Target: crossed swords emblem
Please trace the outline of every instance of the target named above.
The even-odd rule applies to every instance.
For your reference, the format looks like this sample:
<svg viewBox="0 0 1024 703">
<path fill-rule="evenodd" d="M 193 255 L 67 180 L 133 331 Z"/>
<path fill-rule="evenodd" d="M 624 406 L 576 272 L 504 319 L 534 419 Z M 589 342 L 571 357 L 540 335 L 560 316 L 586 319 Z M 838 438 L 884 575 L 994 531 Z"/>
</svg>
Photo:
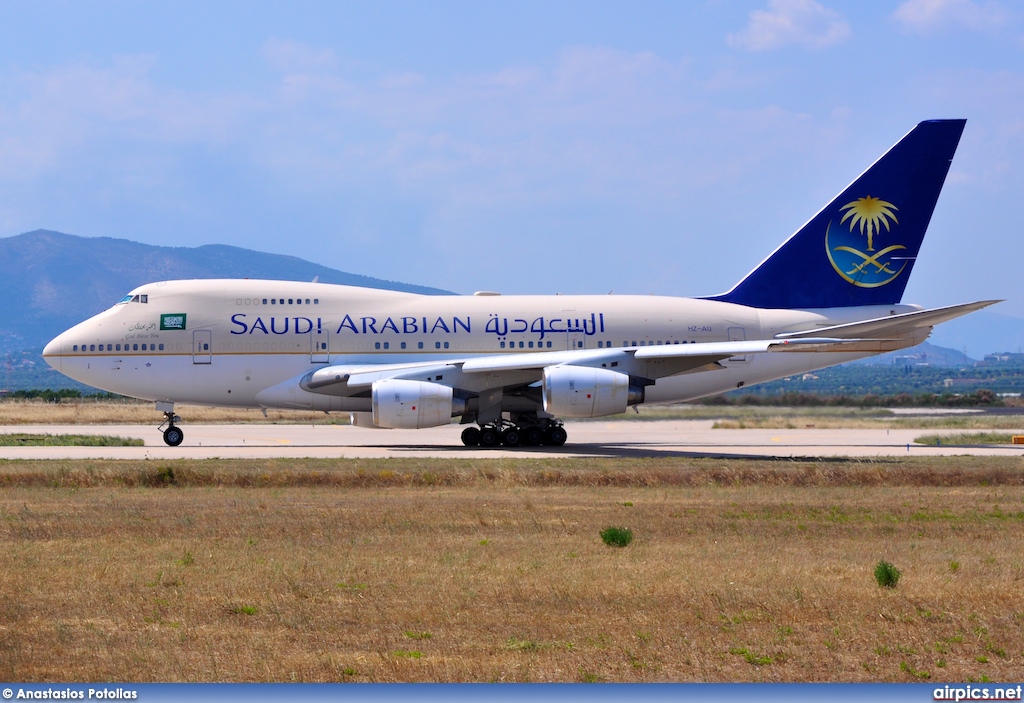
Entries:
<svg viewBox="0 0 1024 703">
<path fill-rule="evenodd" d="M 894 275 L 898 272 L 889 268 L 890 261 L 879 262 L 880 257 L 893 251 L 907 248 L 903 245 L 895 244 L 897 245 L 891 245 L 871 255 L 848 246 L 841 246 L 835 247 L 834 251 L 845 251 L 859 257 L 863 260 L 846 273 L 851 276 L 864 272 L 865 268 L 870 265 L 875 267 L 874 274 L 884 273 Z"/>
</svg>

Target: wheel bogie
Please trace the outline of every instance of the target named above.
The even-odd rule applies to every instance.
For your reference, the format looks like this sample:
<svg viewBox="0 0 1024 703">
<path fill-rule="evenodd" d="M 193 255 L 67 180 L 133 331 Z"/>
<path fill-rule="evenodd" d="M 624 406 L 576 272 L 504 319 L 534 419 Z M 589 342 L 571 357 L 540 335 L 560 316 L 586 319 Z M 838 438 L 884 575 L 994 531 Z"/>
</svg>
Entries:
<svg viewBox="0 0 1024 703">
<path fill-rule="evenodd" d="M 552 421 L 545 423 L 518 425 L 504 420 L 491 424 L 483 425 L 479 429 L 472 427 L 465 429 L 462 434 L 462 442 L 468 446 L 477 446 L 488 448 L 502 446 L 513 448 L 521 446 L 534 447 L 543 445 L 552 446 L 561 446 L 566 442 L 567 434 L 560 422 Z"/>
</svg>

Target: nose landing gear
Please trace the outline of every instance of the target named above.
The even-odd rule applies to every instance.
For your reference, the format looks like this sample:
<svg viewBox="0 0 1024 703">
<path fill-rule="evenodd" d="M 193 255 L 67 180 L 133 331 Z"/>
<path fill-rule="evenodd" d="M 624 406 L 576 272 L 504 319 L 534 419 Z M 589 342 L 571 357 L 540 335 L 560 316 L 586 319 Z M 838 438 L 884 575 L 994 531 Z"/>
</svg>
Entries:
<svg viewBox="0 0 1024 703">
<path fill-rule="evenodd" d="M 180 422 L 181 418 L 173 412 L 173 405 L 168 409 L 161 407 L 158 403 L 158 410 L 163 410 L 165 421 L 157 428 L 163 431 L 163 438 L 166 444 L 170 446 L 177 446 L 181 444 L 184 438 L 184 433 L 176 423 Z"/>
</svg>

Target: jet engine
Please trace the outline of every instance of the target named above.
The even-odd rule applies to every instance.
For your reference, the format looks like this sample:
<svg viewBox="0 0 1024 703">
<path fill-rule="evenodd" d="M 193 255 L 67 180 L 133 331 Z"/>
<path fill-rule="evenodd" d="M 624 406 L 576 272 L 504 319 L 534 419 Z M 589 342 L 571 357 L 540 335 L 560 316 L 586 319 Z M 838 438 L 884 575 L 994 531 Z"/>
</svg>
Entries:
<svg viewBox="0 0 1024 703">
<path fill-rule="evenodd" d="M 451 387 L 435 383 L 398 379 L 386 379 L 372 383 L 372 422 L 379 427 L 402 429 L 416 429 L 448 424 L 453 416 L 463 414 L 465 410 L 465 401 L 455 397 Z"/>
<path fill-rule="evenodd" d="M 635 404 L 643 400 L 643 388 L 631 387 L 628 375 L 606 369 L 574 366 L 556 366 L 544 368 L 543 389 L 544 412 L 557 417 L 589 418 L 623 413 L 629 404 Z"/>
</svg>

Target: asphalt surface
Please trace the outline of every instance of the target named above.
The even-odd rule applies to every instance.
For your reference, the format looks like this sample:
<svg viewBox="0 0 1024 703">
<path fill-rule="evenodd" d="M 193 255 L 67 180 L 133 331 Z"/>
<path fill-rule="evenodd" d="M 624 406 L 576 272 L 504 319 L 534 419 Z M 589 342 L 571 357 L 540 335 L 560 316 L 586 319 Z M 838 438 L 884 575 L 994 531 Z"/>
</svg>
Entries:
<svg viewBox="0 0 1024 703">
<path fill-rule="evenodd" d="M 420 430 L 379 430 L 340 425 L 181 425 L 186 437 L 179 447 L 167 447 L 155 426 L 137 425 L 67 426 L 0 426 L 0 433 L 63 434 L 100 434 L 144 439 L 143 447 L 0 447 L 0 459 L 37 459 L 321 458 L 447 457 L 451 458 L 572 456 L 577 457 L 655 457 L 659 456 L 776 457 L 992 455 L 1024 455 L 1024 445 L 995 445 L 927 447 L 914 444 L 914 439 L 925 434 L 956 433 L 960 430 L 814 429 L 712 429 L 712 421 L 674 420 L 652 421 L 620 420 L 565 423 L 570 440 L 562 447 L 480 449 L 464 447 L 459 439 L 462 428 L 456 425 Z M 1021 430 L 1013 433 L 1024 435 L 1024 417 Z"/>
</svg>

